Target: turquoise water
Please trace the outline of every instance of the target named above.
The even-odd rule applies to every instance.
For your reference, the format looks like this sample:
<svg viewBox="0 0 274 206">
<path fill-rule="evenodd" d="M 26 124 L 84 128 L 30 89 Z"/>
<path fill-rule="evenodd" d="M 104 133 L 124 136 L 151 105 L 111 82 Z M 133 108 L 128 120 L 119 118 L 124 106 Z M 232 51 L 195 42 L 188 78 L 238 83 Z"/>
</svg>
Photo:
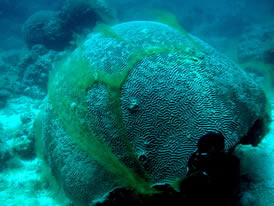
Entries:
<svg viewBox="0 0 274 206">
<path fill-rule="evenodd" d="M 20 0 L 0 0 L 0 205 L 6 206 L 25 205 L 32 206 L 47 205 L 149 205 L 167 202 L 171 205 L 194 205 L 203 204 L 238 206 L 274 206 L 273 158 L 274 142 L 273 108 L 274 102 L 274 2 L 270 0 L 257 1 L 253 0 L 207 0 L 173 0 L 169 1 L 151 0 L 42 0 L 38 1 Z"/>
</svg>

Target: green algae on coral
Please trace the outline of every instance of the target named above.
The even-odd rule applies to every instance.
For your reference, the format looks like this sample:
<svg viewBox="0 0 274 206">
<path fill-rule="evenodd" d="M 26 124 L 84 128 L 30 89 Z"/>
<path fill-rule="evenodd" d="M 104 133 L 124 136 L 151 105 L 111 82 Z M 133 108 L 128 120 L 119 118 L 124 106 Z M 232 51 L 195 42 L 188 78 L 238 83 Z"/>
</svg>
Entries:
<svg viewBox="0 0 274 206">
<path fill-rule="evenodd" d="M 125 81 L 128 71 L 125 71 L 122 75 L 112 74 L 108 74 L 102 71 L 94 69 L 91 66 L 85 58 L 81 50 L 77 50 L 57 66 L 58 68 L 51 77 L 49 83 L 49 101 L 53 106 L 53 108 L 61 121 L 66 131 L 77 145 L 79 145 L 81 149 L 88 153 L 90 157 L 108 171 L 117 179 L 118 183 L 129 188 L 133 188 L 138 192 L 148 194 L 154 193 L 154 189 L 150 188 L 151 184 L 145 175 L 141 176 L 137 174 L 127 167 L 114 155 L 109 147 L 103 142 L 101 138 L 94 134 L 88 127 L 86 120 L 88 112 L 88 107 L 86 97 L 88 90 L 97 83 L 105 84 L 109 89 L 113 113 L 113 121 L 119 122 L 120 129 L 120 133 L 123 137 L 122 140 L 126 142 L 131 156 L 135 156 L 137 158 L 131 147 L 131 145 L 128 141 L 126 133 L 123 125 L 120 107 L 120 89 L 123 82 Z"/>
</svg>

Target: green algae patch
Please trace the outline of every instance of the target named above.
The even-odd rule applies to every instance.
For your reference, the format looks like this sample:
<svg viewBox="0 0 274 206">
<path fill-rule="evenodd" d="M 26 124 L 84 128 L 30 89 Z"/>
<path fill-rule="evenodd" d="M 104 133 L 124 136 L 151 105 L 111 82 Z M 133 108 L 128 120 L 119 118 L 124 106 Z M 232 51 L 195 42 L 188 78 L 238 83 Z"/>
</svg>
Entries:
<svg viewBox="0 0 274 206">
<path fill-rule="evenodd" d="M 182 33 L 193 45 L 197 50 L 197 51 L 201 51 L 201 47 L 200 46 L 184 29 L 180 24 L 176 16 L 172 13 L 168 11 L 164 10 L 155 9 L 150 11 L 150 15 L 154 17 L 155 21 L 165 24 L 171 27 L 176 29 Z"/>
<path fill-rule="evenodd" d="M 116 39 L 120 41 L 126 41 L 119 35 L 108 25 L 100 23 L 97 23 L 93 31 L 97 33 L 101 33 L 105 36 L 103 37 L 108 37 Z"/>
<path fill-rule="evenodd" d="M 56 69 L 51 75 L 48 88 L 49 94 L 49 101 L 62 124 L 66 132 L 78 146 L 90 156 L 90 157 L 114 176 L 118 184 L 128 188 L 134 188 L 138 193 L 149 194 L 154 193 L 150 182 L 144 174 L 141 176 L 133 171 L 122 163 L 112 152 L 110 148 L 101 140 L 104 138 L 94 134 L 88 126 L 87 123 L 88 106 L 86 98 L 88 90 L 93 87 L 96 83 L 101 83 L 106 85 L 109 89 L 109 93 L 111 101 L 113 114 L 112 120 L 119 123 L 120 134 L 123 140 L 128 147 L 129 156 L 136 156 L 131 147 L 124 128 L 122 118 L 122 114 L 120 108 L 120 89 L 128 73 L 127 69 L 123 74 L 110 74 L 94 68 L 91 66 L 85 58 L 80 48 L 57 65 Z"/>
</svg>

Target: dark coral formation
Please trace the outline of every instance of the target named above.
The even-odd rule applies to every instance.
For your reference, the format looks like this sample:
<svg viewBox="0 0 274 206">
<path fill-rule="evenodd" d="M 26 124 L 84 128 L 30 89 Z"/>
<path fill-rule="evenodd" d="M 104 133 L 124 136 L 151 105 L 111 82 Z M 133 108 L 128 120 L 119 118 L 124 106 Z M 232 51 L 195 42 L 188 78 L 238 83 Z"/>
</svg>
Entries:
<svg viewBox="0 0 274 206">
<path fill-rule="evenodd" d="M 31 88 L 36 86 L 37 88 L 41 90 L 41 93 L 45 93 L 42 96 L 45 96 L 47 89 L 48 77 L 49 73 L 52 69 L 53 65 L 52 62 L 56 61 L 58 57 L 57 53 L 53 51 L 44 50 L 44 47 L 41 45 L 35 45 L 32 49 L 25 54 L 19 63 L 20 71 L 20 78 L 22 82 L 22 86 Z M 39 94 L 35 95 L 35 91 L 33 97 L 37 96 L 38 97 L 40 96 Z M 28 92 L 24 92 L 24 93 L 28 93 L 29 91 Z"/>
<path fill-rule="evenodd" d="M 45 46 L 49 49 L 58 50 L 62 50 L 66 46 L 67 46 L 72 37 L 70 32 L 66 32 L 58 15 L 58 12 L 50 11 L 38 11 L 29 18 L 28 19 L 25 23 L 23 29 L 25 42 L 29 48 L 36 44 L 41 44 Z"/>
<path fill-rule="evenodd" d="M 239 199 L 239 190 L 240 174 L 239 159 L 232 154 L 224 152 L 224 138 L 221 134 L 210 132 L 199 139 L 197 152 L 193 153 L 188 163 L 189 170 L 187 175 L 188 176 L 177 182 L 178 186 L 176 191 L 170 184 L 158 185 L 154 186 L 157 193 L 153 195 L 143 195 L 137 194 L 133 191 L 125 188 L 116 189 L 108 195 L 105 201 L 96 203 L 96 206 L 122 206 L 126 205 L 139 206 L 162 205 L 179 206 L 179 205 L 192 206 L 200 205 L 224 206 L 235 206 Z"/>
<path fill-rule="evenodd" d="M 106 24 L 107 19 L 113 18 L 106 4 L 99 4 L 98 1 L 72 0 L 66 0 L 63 8 L 59 11 L 39 11 L 30 16 L 25 23 L 23 28 L 24 38 L 28 48 L 32 48 L 33 45 L 39 44 L 44 46 L 48 49 L 51 49 L 59 51 L 63 50 L 68 47 L 73 38 L 73 33 L 81 33 L 85 29 L 91 31 L 95 25 L 97 21 L 105 22 Z"/>
<path fill-rule="evenodd" d="M 51 70 L 53 66 L 52 62 L 56 61 L 58 58 L 58 53 L 52 50 L 47 50 L 44 46 L 40 45 L 34 45 L 31 50 L 26 50 L 21 53 L 20 59 L 17 64 L 18 82 L 19 80 L 20 84 L 18 84 L 16 93 L 19 94 L 19 93 L 36 99 L 36 98 L 40 99 L 46 96 L 47 90 L 48 77 Z"/>
<path fill-rule="evenodd" d="M 0 53 L 0 108 L 4 107 L 9 98 L 16 97 L 22 94 L 36 99 L 40 99 L 46 96 L 47 90 L 48 76 L 53 66 L 52 62 L 57 61 L 59 54 L 52 50 L 48 50 L 42 45 L 34 45 L 31 50 L 19 50 L 7 52 Z"/>
<path fill-rule="evenodd" d="M 94 27 L 99 18 L 96 13 L 94 8 L 92 8 L 90 3 L 88 2 L 90 1 L 80 0 L 77 1 L 73 0 L 67 0 L 66 3 L 63 8 L 60 12 L 59 14 L 59 18 L 61 19 L 64 29 L 68 32 L 75 32 L 81 30 L 83 27 L 90 28 L 90 29 Z"/>
</svg>

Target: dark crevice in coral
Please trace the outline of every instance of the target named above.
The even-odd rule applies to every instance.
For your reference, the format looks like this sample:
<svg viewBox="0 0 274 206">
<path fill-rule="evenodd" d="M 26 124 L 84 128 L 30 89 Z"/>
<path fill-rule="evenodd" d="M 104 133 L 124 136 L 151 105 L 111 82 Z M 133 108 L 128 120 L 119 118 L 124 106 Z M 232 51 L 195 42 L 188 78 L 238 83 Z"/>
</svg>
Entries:
<svg viewBox="0 0 274 206">
<path fill-rule="evenodd" d="M 249 130 L 246 136 L 245 136 L 240 140 L 240 144 L 247 145 L 249 144 L 253 146 L 257 146 L 263 138 L 267 132 L 267 120 L 263 119 L 257 119 L 253 125 Z"/>
<path fill-rule="evenodd" d="M 116 189 L 109 194 L 104 202 L 97 203 L 96 206 L 121 206 L 125 205 L 138 206 L 165 205 L 174 206 L 184 205 L 185 206 L 208 205 L 215 206 L 231 206 L 240 205 L 238 204 L 240 197 L 240 163 L 238 158 L 231 153 L 224 152 L 224 138 L 222 134 L 216 133 L 209 133 L 200 138 L 198 145 L 198 149 L 191 157 L 188 163 L 189 170 L 187 176 L 178 182 L 178 188 L 175 190 L 170 184 L 160 185 L 155 185 L 154 188 L 157 192 L 152 195 L 137 194 L 135 191 L 124 188 L 120 188 Z"/>
</svg>

